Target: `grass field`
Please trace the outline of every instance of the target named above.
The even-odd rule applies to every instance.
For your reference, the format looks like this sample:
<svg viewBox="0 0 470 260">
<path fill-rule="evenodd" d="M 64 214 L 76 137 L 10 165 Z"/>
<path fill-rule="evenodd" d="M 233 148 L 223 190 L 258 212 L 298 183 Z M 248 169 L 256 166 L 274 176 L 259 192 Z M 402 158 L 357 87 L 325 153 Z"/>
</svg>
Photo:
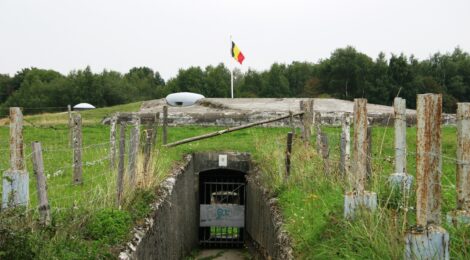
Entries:
<svg viewBox="0 0 470 260">
<path fill-rule="evenodd" d="M 128 197 L 121 210 L 115 208 L 115 186 L 116 172 L 110 170 L 108 157 L 109 147 L 109 127 L 98 123 L 104 116 L 117 110 L 136 111 L 140 105 L 136 103 L 125 106 L 82 112 L 86 124 L 83 128 L 84 152 L 84 185 L 72 186 L 72 152 L 68 144 L 67 115 L 40 115 L 25 118 L 25 122 L 32 122 L 24 128 L 25 150 L 30 178 L 30 207 L 27 215 L 14 211 L 3 211 L 0 215 L 0 258 L 82 259 L 87 258 L 112 258 L 119 250 L 133 223 L 137 223 L 149 210 L 148 204 L 155 198 L 152 188 L 145 185 Z M 263 182 L 279 200 L 285 220 L 285 226 L 293 240 L 296 257 L 302 259 L 401 259 L 403 255 L 403 234 L 408 227 L 414 224 L 414 194 L 407 200 L 403 200 L 387 188 L 386 180 L 393 171 L 393 128 L 373 127 L 372 152 L 373 172 L 367 189 L 378 193 L 380 208 L 373 214 L 365 213 L 354 221 L 345 221 L 342 217 L 343 194 L 347 187 L 345 179 L 336 170 L 327 176 L 322 172 L 323 163 L 314 150 L 304 146 L 297 138 L 294 145 L 291 177 L 287 183 L 283 183 L 285 143 L 287 128 L 268 128 L 258 127 L 244 130 L 172 148 L 159 147 L 156 151 L 151 183 L 158 184 L 183 155 L 197 151 L 237 151 L 250 152 L 262 175 Z M 48 191 L 53 214 L 53 225 L 48 228 L 39 227 L 37 222 L 35 181 L 32 174 L 30 145 L 32 141 L 42 141 L 46 173 L 48 177 Z M 442 130 L 443 180 L 443 215 L 455 207 L 455 166 L 456 128 L 445 126 Z M 470 228 L 466 226 L 455 227 L 444 225 L 451 234 L 451 256 L 456 259 L 470 258 Z M 188 127 L 171 127 L 168 134 L 170 142 L 220 129 L 212 127 Z M 330 156 L 333 169 L 337 169 L 339 154 L 340 128 L 322 127 L 329 137 L 331 150 Z M 408 152 L 408 173 L 415 175 L 415 128 L 408 128 L 407 134 Z M 0 170 L 5 171 L 8 167 L 8 127 L 0 127 L 0 142 L 2 146 L 0 157 Z"/>
</svg>

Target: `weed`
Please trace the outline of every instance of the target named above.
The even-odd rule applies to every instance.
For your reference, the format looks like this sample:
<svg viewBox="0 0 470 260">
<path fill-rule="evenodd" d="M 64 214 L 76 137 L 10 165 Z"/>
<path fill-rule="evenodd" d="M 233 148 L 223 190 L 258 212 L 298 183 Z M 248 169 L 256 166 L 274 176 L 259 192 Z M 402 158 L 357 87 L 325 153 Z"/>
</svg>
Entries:
<svg viewBox="0 0 470 260">
<path fill-rule="evenodd" d="M 132 223 L 130 213 L 126 211 L 117 210 L 113 209 L 104 209 L 97 212 L 91 217 L 86 225 L 86 234 L 90 239 L 97 240 L 101 242 L 106 244 L 113 245 L 123 240 L 127 236 L 129 232 L 129 228 Z"/>
</svg>

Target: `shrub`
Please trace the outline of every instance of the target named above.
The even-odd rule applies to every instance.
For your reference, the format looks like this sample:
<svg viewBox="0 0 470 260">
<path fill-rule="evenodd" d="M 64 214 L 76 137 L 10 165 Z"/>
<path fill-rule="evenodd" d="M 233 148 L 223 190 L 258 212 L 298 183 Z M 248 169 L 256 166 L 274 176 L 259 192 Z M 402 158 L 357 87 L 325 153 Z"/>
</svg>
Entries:
<svg viewBox="0 0 470 260">
<path fill-rule="evenodd" d="M 86 226 L 86 232 L 89 238 L 105 243 L 112 245 L 116 244 L 125 239 L 128 233 L 130 226 L 132 222 L 131 217 L 129 212 L 111 209 L 104 209 L 99 211 L 91 217 Z"/>
</svg>

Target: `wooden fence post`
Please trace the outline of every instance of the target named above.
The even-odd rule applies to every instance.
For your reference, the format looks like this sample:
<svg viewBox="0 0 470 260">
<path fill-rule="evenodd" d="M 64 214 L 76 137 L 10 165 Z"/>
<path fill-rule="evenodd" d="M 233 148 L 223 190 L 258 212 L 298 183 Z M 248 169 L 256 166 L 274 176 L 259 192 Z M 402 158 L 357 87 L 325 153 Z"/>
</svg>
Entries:
<svg viewBox="0 0 470 260">
<path fill-rule="evenodd" d="M 327 133 L 320 133 L 320 153 L 322 157 L 324 166 L 324 170 L 325 174 L 329 174 L 330 172 L 329 154 L 329 150 L 328 137 L 326 134 Z"/>
<path fill-rule="evenodd" d="M 73 114 L 73 167 L 73 184 L 81 184 L 83 183 L 82 174 L 83 170 L 82 157 L 82 132 L 81 123 L 82 125 L 81 115 L 77 113 L 78 114 Z"/>
<path fill-rule="evenodd" d="M 344 175 L 348 175 L 350 171 L 350 118 L 349 116 L 346 112 L 343 116 L 342 121 L 341 145 L 340 148 L 340 172 Z"/>
<path fill-rule="evenodd" d="M 118 170 L 116 186 L 116 203 L 118 207 L 122 204 L 121 203 L 123 192 L 124 171 L 125 159 L 125 146 L 126 136 L 125 131 L 126 127 L 126 123 L 122 121 L 120 124 L 120 128 L 119 149 L 119 155 Z"/>
<path fill-rule="evenodd" d="M 311 139 L 311 130 L 313 123 L 313 99 L 309 99 L 309 100 L 302 102 L 301 103 L 304 114 L 302 118 L 303 128 L 303 133 L 302 137 L 305 144 L 309 144 Z"/>
<path fill-rule="evenodd" d="M 299 101 L 300 111 L 303 112 L 304 112 L 300 117 L 299 116 L 301 125 L 300 130 L 300 135 L 302 140 L 305 140 L 305 125 L 304 121 L 306 117 L 305 117 L 305 102 L 302 100 Z"/>
<path fill-rule="evenodd" d="M 167 137 L 168 117 L 168 108 L 165 104 L 165 106 L 163 106 L 163 124 L 162 133 L 163 145 L 167 144 Z"/>
<path fill-rule="evenodd" d="M 143 164 L 143 172 L 145 176 L 148 174 L 148 168 L 150 161 L 151 157 L 152 143 L 153 129 L 146 129 L 145 131 L 144 129 L 144 134 L 145 140 L 143 148 L 144 157 Z"/>
<path fill-rule="evenodd" d="M 413 179 L 413 176 L 407 174 L 406 165 L 406 155 L 407 151 L 406 144 L 406 100 L 398 97 L 394 98 L 394 126 L 395 136 L 394 140 L 395 152 L 395 171 L 389 178 L 389 182 L 391 185 L 391 187 L 396 189 L 407 194 L 410 192 L 411 187 Z"/>
<path fill-rule="evenodd" d="M 286 176 L 285 181 L 290 176 L 291 160 L 292 146 L 293 138 L 293 134 L 294 133 L 290 132 L 287 134 L 287 138 L 286 155 Z"/>
<path fill-rule="evenodd" d="M 321 147 L 322 145 L 321 140 L 322 136 L 321 125 L 321 115 L 320 113 L 316 113 L 315 115 L 315 119 L 316 135 L 316 149 L 317 153 L 321 153 Z"/>
<path fill-rule="evenodd" d="M 129 157 L 128 173 L 129 177 L 130 185 L 133 189 L 134 188 L 136 184 L 137 172 L 137 162 L 139 150 L 140 136 L 140 120 L 137 116 L 133 116 L 132 122 L 132 126 L 130 134 Z"/>
<path fill-rule="evenodd" d="M 366 170 L 366 178 L 367 180 L 371 180 L 372 174 L 372 128 L 373 127 L 369 126 L 367 128 L 367 137 L 366 137 L 368 145 L 367 146 L 367 150 L 366 157 L 367 155 L 366 163 L 367 161 Z"/>
<path fill-rule="evenodd" d="M 109 156 L 110 162 L 110 166 L 111 170 L 114 170 L 116 166 L 116 150 L 117 124 L 117 123 L 119 115 L 117 112 L 117 114 L 111 117 L 110 124 L 110 152 Z"/>
<path fill-rule="evenodd" d="M 152 134 L 152 137 L 151 142 L 152 146 L 155 146 L 156 144 L 158 130 L 160 118 L 160 114 L 158 111 L 155 115 L 155 119 L 154 130 Z"/>
<path fill-rule="evenodd" d="M 44 168 L 42 152 L 41 143 L 39 142 L 32 142 L 32 153 L 33 171 L 36 176 L 37 184 L 37 191 L 39 204 L 38 206 L 40 217 L 40 222 L 42 225 L 49 226 L 51 221 L 50 206 L 48 202 L 47 191 L 46 178 L 44 172 Z"/>
<path fill-rule="evenodd" d="M 292 111 L 289 111 L 289 116 L 290 114 L 289 120 L 289 124 L 291 128 L 291 131 L 295 137 L 296 130 L 295 132 L 296 127 L 295 129 L 295 127 L 293 113 Z"/>
<path fill-rule="evenodd" d="M 449 235 L 446 230 L 439 226 L 441 222 L 441 173 L 442 164 L 441 153 L 441 126 L 442 104 L 442 95 L 438 94 L 419 94 L 417 100 L 417 145 L 416 166 L 417 194 L 417 205 L 416 210 L 417 226 L 405 235 L 405 259 L 449 259 Z"/>
<path fill-rule="evenodd" d="M 367 128 L 368 124 L 367 117 L 367 99 L 354 99 L 354 136 L 353 149 L 352 172 L 350 175 L 350 184 L 352 187 L 352 191 L 346 193 L 344 203 L 344 217 L 349 219 L 354 217 L 356 208 L 364 208 L 372 210 L 375 210 L 377 206 L 377 195 L 376 193 L 365 190 L 367 167 L 367 151 L 368 147 L 367 136 Z"/>
<path fill-rule="evenodd" d="M 27 206 L 29 202 L 29 175 L 25 168 L 23 142 L 23 116 L 20 107 L 10 107 L 10 169 L 4 172 L 3 176 L 2 199 L 2 207 L 4 208 L 12 206 Z"/>
<path fill-rule="evenodd" d="M 314 115 L 315 117 L 314 106 L 314 100 L 313 98 L 309 98 L 307 102 L 307 113 L 309 120 L 308 122 L 310 130 L 310 134 L 312 134 L 314 132 L 315 124 L 315 120 Z M 318 112 L 317 114 L 319 114 Z"/>
<path fill-rule="evenodd" d="M 447 221 L 453 223 L 470 224 L 470 103 L 458 103 L 457 114 L 457 159 L 457 167 L 456 180 L 457 198 L 456 202 L 457 206 L 455 210 L 447 214 Z"/>
<path fill-rule="evenodd" d="M 73 125 L 72 122 L 72 112 L 71 105 L 67 105 L 68 115 L 68 120 L 69 136 L 69 147 L 72 147 L 73 143 L 72 130 Z"/>
</svg>

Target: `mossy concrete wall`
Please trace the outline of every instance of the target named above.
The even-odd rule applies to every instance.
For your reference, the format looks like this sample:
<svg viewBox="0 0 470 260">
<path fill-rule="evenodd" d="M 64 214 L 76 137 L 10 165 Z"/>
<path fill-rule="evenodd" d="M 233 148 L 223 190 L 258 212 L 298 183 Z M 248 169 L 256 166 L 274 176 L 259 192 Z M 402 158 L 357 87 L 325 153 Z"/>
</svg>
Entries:
<svg viewBox="0 0 470 260">
<path fill-rule="evenodd" d="M 199 222 L 197 216 L 199 209 L 197 183 L 197 179 L 193 171 L 191 156 L 185 158 L 184 165 L 174 170 L 171 176 L 165 180 L 157 191 L 158 199 L 152 206 L 154 209 L 151 214 L 145 219 L 143 225 L 135 227 L 133 231 L 134 239 L 128 243 L 125 251 L 121 252 L 119 259 L 181 259 L 193 250 L 198 247 L 198 232 Z"/>
<path fill-rule="evenodd" d="M 250 241 L 246 242 L 252 243 L 258 252 L 265 259 L 293 259 L 293 254 L 289 237 L 282 227 L 282 215 L 277 204 L 277 199 L 273 198 L 266 190 L 265 191 L 256 179 L 255 173 L 252 173 L 247 179 L 247 196 L 246 219 L 246 231 L 249 236 Z"/>
</svg>

